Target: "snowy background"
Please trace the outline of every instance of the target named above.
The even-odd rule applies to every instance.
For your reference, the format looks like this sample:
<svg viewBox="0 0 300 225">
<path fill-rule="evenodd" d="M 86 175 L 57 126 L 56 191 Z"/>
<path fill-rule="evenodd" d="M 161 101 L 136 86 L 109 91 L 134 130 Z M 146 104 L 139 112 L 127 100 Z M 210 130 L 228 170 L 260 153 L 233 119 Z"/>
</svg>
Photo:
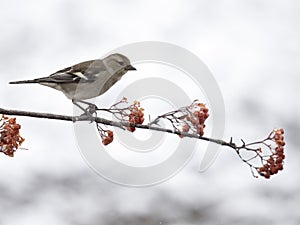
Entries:
<svg viewBox="0 0 300 225">
<path fill-rule="evenodd" d="M 72 114 L 72 105 L 61 93 L 36 85 L 9 86 L 8 81 L 43 76 L 78 62 L 100 57 L 115 48 L 132 42 L 152 40 L 169 42 L 190 50 L 203 60 L 213 73 L 222 91 L 226 108 L 226 127 L 225 138 L 233 137 L 254 140 L 265 136 L 275 127 L 282 127 L 286 129 L 287 157 L 284 171 L 270 180 L 252 178 L 248 168 L 240 162 L 234 152 L 224 148 L 212 166 L 204 173 L 197 172 L 199 161 L 196 155 L 182 171 L 170 180 L 159 185 L 145 188 L 130 188 L 113 184 L 96 175 L 86 164 L 78 151 L 72 125 L 65 122 L 18 118 L 22 126 L 22 133 L 26 140 L 23 146 L 30 150 L 17 152 L 13 159 L 0 154 L 0 224 L 7 225 L 47 224 L 66 225 L 104 224 L 111 225 L 129 224 L 133 225 L 172 224 L 184 225 L 239 224 L 300 224 L 299 206 L 300 202 L 300 154 L 298 149 L 300 145 L 300 105 L 299 101 L 300 63 L 300 2 L 296 0 L 274 1 L 263 0 L 161 1 L 84 1 L 56 0 L 40 1 L 2 0 L 0 10 L 0 48 L 1 94 L 0 107 L 68 114 Z"/>
</svg>

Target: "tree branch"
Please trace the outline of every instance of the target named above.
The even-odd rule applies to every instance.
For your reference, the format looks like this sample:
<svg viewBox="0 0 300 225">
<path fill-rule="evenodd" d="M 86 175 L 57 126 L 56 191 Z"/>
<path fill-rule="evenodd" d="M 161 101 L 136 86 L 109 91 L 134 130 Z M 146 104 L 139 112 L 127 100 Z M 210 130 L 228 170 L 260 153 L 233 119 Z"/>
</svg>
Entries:
<svg viewBox="0 0 300 225">
<path fill-rule="evenodd" d="M 82 121 L 92 121 L 106 125 L 122 128 L 131 126 L 136 128 L 152 130 L 169 133 L 179 135 L 186 137 L 194 138 L 215 143 L 221 145 L 228 146 L 235 149 L 235 144 L 231 142 L 226 142 L 222 140 L 206 137 L 195 134 L 193 134 L 182 132 L 176 130 L 168 129 L 156 126 L 151 125 L 133 124 L 123 121 L 118 122 L 99 117 L 91 117 L 86 115 L 78 116 L 71 116 L 55 114 L 48 113 L 34 112 L 19 110 L 15 110 L 0 108 L 0 114 L 10 115 L 17 116 L 21 116 L 39 118 L 56 120 L 60 120 L 73 122 Z"/>
<path fill-rule="evenodd" d="M 284 148 L 285 144 L 284 139 L 284 129 L 274 129 L 265 139 L 247 144 L 242 140 L 242 145 L 238 146 L 233 142 L 231 137 L 229 142 L 217 139 L 202 136 L 198 129 L 190 133 L 184 132 L 190 129 L 180 129 L 181 126 L 190 128 L 186 122 L 187 121 L 194 125 L 200 125 L 190 117 L 191 112 L 187 111 L 192 105 L 160 116 L 152 122 L 146 125 L 142 124 L 144 120 L 142 110 L 137 102 L 127 108 L 117 111 L 120 115 L 119 121 L 114 121 L 99 117 L 85 114 L 78 116 L 71 116 L 47 113 L 23 111 L 19 110 L 12 110 L 0 108 L 0 114 L 7 115 L 31 117 L 67 121 L 73 122 L 86 121 L 95 122 L 102 139 L 102 142 L 105 146 L 113 141 L 113 132 L 102 128 L 99 124 L 117 127 L 123 129 L 127 128 L 128 130 L 133 132 L 136 128 L 152 130 L 178 135 L 181 137 L 187 137 L 194 138 L 214 143 L 232 148 L 238 155 L 241 160 L 249 166 L 254 177 L 259 177 L 255 174 L 268 178 L 282 170 L 285 157 Z M 0 151 L 12 157 L 14 153 L 24 140 L 19 133 L 20 125 L 16 123 L 16 119 L 3 116 L 0 119 Z M 173 129 L 159 127 L 157 123 L 160 118 L 169 120 L 173 126 Z M 204 122 L 205 118 L 201 116 L 206 115 L 207 111 L 205 107 L 201 107 L 201 111 L 191 111 L 194 114 L 200 112 L 200 120 L 202 118 Z M 243 152 L 249 153 L 253 155 L 248 157 L 241 154 Z M 107 110 L 115 116 L 116 112 Z M 130 109 L 130 114 L 124 111 Z M 123 102 L 126 100 L 121 100 L 118 104 Z M 185 121 L 183 125 L 180 122 Z"/>
</svg>

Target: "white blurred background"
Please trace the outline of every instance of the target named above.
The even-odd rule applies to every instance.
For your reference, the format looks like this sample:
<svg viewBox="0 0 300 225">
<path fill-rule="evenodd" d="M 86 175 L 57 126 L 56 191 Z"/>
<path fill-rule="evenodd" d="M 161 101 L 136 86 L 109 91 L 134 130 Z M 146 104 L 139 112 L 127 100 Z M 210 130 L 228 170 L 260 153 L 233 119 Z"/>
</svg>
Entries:
<svg viewBox="0 0 300 225">
<path fill-rule="evenodd" d="M 297 209 L 300 203 L 300 163 L 299 159 L 300 109 L 299 97 L 300 67 L 300 2 L 296 0 L 269 0 L 153 1 L 86 1 L 54 0 L 40 1 L 2 0 L 0 10 L 0 50 L 1 94 L 0 107 L 67 114 L 72 114 L 72 104 L 60 93 L 45 87 L 34 85 L 10 86 L 9 81 L 44 76 L 77 62 L 100 57 L 115 48 L 133 42 L 150 40 L 167 42 L 181 46 L 191 51 L 204 61 L 213 73 L 222 91 L 226 108 L 226 129 L 225 138 L 234 137 L 252 141 L 265 137 L 274 127 L 282 127 L 286 129 L 287 155 L 285 170 L 270 180 L 254 179 L 247 166 L 243 165 L 233 151 L 223 148 L 214 164 L 204 173 L 197 172 L 199 161 L 196 154 L 188 165 L 177 175 L 163 184 L 145 188 L 131 188 L 119 186 L 102 179 L 91 171 L 82 158 L 77 148 L 71 123 L 18 117 L 26 141 L 22 145 L 30 151 L 18 151 L 13 159 L 0 154 L 0 225 L 48 224 L 67 225 L 103 224 L 114 225 L 129 224 L 133 225 L 172 224 L 188 225 L 211 224 L 300 224 L 300 214 Z"/>
</svg>

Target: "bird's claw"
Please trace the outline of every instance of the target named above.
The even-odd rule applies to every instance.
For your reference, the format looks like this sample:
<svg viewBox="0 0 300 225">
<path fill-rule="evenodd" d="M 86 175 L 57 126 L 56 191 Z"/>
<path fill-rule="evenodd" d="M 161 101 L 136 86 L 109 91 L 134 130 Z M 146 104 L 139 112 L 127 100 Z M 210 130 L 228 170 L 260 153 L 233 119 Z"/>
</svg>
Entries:
<svg viewBox="0 0 300 225">
<path fill-rule="evenodd" d="M 84 113 L 79 116 L 79 118 L 85 118 L 83 119 L 91 122 L 89 123 L 91 123 L 95 122 L 95 118 L 89 111 L 85 111 Z"/>
<path fill-rule="evenodd" d="M 99 109 L 95 104 L 91 104 L 87 106 L 89 107 L 86 108 L 86 112 L 90 113 L 92 115 L 98 111 L 96 110 L 100 110 Z"/>
</svg>

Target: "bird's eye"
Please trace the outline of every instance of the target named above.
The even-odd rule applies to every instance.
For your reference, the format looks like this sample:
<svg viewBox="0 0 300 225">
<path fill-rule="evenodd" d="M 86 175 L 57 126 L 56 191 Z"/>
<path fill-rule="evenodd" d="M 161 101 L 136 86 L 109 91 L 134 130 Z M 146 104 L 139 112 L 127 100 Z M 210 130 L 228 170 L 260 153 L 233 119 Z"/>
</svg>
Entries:
<svg viewBox="0 0 300 225">
<path fill-rule="evenodd" d="M 118 64 L 122 66 L 126 64 L 122 61 L 118 61 Z"/>
</svg>

